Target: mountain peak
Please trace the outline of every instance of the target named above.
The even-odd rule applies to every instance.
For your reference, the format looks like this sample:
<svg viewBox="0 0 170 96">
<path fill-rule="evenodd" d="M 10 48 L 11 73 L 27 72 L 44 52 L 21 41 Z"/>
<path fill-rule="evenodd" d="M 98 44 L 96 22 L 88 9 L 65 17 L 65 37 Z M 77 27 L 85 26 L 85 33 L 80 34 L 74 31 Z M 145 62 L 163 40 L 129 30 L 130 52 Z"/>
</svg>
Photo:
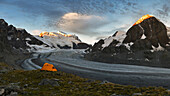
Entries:
<svg viewBox="0 0 170 96">
<path fill-rule="evenodd" d="M 77 49 L 85 49 L 89 47 L 90 45 L 87 44 L 82 42 L 78 37 L 79 36 L 68 34 L 65 32 L 60 31 L 56 32 L 43 32 L 39 34 L 41 35 L 35 37 L 49 46 L 53 48 L 68 49 L 72 49 L 70 48 Z"/>
<path fill-rule="evenodd" d="M 134 26 L 133 26 L 127 31 L 126 36 L 123 42 L 124 43 L 128 43 L 133 42 L 134 44 L 133 48 L 134 47 L 136 48 L 138 45 L 138 48 L 142 48 L 141 47 L 145 49 L 147 48 L 152 49 L 154 47 L 158 48 L 160 46 L 165 48 L 169 41 L 169 38 L 168 38 L 166 26 L 160 21 L 156 18 L 152 16 L 153 17 L 149 17 L 149 18 L 144 20 L 140 23 Z M 137 44 L 140 42 L 142 44 Z M 145 46 L 141 45 L 143 44 L 147 46 Z"/>
<path fill-rule="evenodd" d="M 4 19 L 0 19 L 0 25 L 1 27 L 8 26 L 8 24 Z"/>
<path fill-rule="evenodd" d="M 154 16 L 148 14 L 143 16 L 138 20 L 138 21 L 133 24 L 133 26 L 137 24 L 139 24 L 145 20 L 150 18 Z"/>
<path fill-rule="evenodd" d="M 57 32 L 41 32 L 39 36 L 41 37 L 46 36 L 57 36 L 55 37 L 60 36 L 69 37 L 73 36 L 73 35 L 65 33 L 66 32 L 59 31 Z"/>
</svg>

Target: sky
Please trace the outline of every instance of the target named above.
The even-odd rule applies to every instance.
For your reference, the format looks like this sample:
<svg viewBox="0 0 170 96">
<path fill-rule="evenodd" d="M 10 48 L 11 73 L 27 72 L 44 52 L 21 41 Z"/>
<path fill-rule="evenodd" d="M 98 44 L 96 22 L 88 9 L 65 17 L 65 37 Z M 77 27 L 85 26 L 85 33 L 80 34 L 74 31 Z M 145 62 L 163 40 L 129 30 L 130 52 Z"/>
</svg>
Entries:
<svg viewBox="0 0 170 96">
<path fill-rule="evenodd" d="M 144 15 L 148 14 L 153 15 L 157 18 L 161 20 L 165 25 L 170 26 L 170 0 L 0 0 L 0 18 L 5 19 L 6 22 L 13 25 L 18 28 L 22 28 L 27 30 L 30 34 L 37 35 L 43 31 L 52 32 L 63 31 L 69 34 L 74 34 L 78 36 L 82 41 L 87 43 L 92 44 L 100 39 L 102 39 L 112 35 L 117 31 L 122 31 L 126 32 L 138 19 Z"/>
</svg>

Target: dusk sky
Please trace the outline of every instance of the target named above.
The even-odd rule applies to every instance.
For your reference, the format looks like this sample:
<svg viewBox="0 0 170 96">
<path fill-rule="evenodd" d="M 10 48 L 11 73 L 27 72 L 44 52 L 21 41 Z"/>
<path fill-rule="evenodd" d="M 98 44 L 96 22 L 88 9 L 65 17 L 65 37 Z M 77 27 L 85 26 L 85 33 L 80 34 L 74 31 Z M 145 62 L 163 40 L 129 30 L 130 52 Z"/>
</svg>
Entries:
<svg viewBox="0 0 170 96">
<path fill-rule="evenodd" d="M 97 41 L 102 38 L 107 37 L 113 34 L 118 30 L 124 31 L 126 32 L 140 17 L 144 15 L 149 14 L 153 15 L 162 21 L 165 25 L 170 26 L 170 0 L 0 0 L 0 18 L 5 19 L 8 23 L 13 25 L 17 27 L 26 29 L 29 33 L 34 34 L 38 34 L 43 31 L 53 32 L 57 32 L 59 30 L 63 31 L 69 34 L 76 34 L 83 41 L 91 44 Z"/>
</svg>

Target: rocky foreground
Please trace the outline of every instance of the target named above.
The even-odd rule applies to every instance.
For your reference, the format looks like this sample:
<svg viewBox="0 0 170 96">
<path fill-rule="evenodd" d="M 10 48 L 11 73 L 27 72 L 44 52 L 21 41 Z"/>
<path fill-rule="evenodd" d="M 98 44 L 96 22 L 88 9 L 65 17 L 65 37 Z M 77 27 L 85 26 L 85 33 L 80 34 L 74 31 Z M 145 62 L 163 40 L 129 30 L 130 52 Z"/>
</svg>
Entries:
<svg viewBox="0 0 170 96">
<path fill-rule="evenodd" d="M 76 76 L 75 75 L 62 72 L 51 72 L 36 70 L 30 71 L 16 70 L 12 70 L 10 66 L 9 66 L 4 63 L 0 63 L 0 96 L 18 96 L 16 95 L 23 96 L 73 96 L 125 96 L 138 96 L 155 95 L 166 96 L 170 95 L 170 91 L 161 87 L 142 87 L 138 88 L 134 86 L 127 86 L 111 83 L 107 81 L 100 81 L 83 78 Z"/>
<path fill-rule="evenodd" d="M 150 18 L 144 20 L 140 23 L 132 26 L 126 33 L 124 32 L 117 32 L 112 36 L 109 37 L 105 39 L 101 39 L 99 42 L 95 43 L 93 47 L 92 47 L 87 50 L 87 54 L 85 56 L 86 59 L 96 61 L 102 62 L 113 63 L 118 64 L 116 63 L 125 64 L 144 65 L 148 66 L 163 67 L 170 68 L 170 59 L 169 61 L 170 56 L 170 52 L 169 47 L 170 49 L 169 43 L 169 39 L 167 29 L 166 27 L 161 21 L 154 17 L 150 17 Z"/>
</svg>

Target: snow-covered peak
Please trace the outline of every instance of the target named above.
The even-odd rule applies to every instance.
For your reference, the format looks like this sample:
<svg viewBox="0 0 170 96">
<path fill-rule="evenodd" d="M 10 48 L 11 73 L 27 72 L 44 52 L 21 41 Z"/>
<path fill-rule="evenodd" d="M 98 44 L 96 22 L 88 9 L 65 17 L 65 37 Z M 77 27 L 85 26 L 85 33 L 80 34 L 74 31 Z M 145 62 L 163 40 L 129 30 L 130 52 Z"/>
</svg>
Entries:
<svg viewBox="0 0 170 96">
<path fill-rule="evenodd" d="M 58 48 L 68 46 L 66 47 L 73 48 L 73 43 L 76 44 L 81 43 L 81 39 L 80 41 L 79 38 L 77 36 L 73 35 L 67 34 L 64 32 L 59 31 L 57 32 L 42 32 L 39 36 L 35 36 L 37 39 L 43 42 L 51 47 Z"/>
</svg>

